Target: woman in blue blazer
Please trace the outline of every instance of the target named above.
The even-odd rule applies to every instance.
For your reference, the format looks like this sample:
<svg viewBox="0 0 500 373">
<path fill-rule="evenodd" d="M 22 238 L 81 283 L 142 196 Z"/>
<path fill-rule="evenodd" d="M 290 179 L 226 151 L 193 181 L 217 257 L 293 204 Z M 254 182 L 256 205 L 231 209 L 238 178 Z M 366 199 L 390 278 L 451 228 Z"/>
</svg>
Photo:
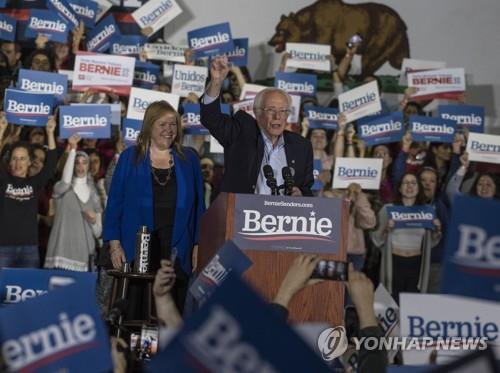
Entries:
<svg viewBox="0 0 500 373">
<path fill-rule="evenodd" d="M 187 279 L 196 265 L 196 258 L 200 219 L 204 210 L 201 173 L 198 155 L 192 149 L 181 147 L 182 137 L 181 121 L 178 113 L 171 105 L 164 101 L 157 101 L 149 105 L 145 112 L 142 127 L 135 146 L 130 147 L 121 154 L 113 176 L 104 219 L 104 239 L 110 243 L 110 253 L 114 268 L 121 268 L 124 261 L 130 262 L 134 259 L 136 235 L 141 226 L 147 226 L 151 236 L 151 270 L 160 268 L 160 259 L 170 259 L 172 248 L 177 249 L 176 270 L 176 286 L 183 281 L 187 287 Z"/>
</svg>

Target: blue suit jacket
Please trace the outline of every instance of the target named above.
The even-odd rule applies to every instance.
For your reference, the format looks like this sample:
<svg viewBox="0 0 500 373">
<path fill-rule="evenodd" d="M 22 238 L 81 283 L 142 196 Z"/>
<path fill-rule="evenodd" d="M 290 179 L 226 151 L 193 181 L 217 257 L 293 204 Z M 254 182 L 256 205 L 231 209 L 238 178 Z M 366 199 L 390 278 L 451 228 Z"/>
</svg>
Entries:
<svg viewBox="0 0 500 373">
<path fill-rule="evenodd" d="M 127 149 L 121 154 L 113 176 L 107 203 L 104 221 L 104 240 L 119 240 L 124 250 L 128 261 L 133 260 L 135 253 L 135 237 L 141 225 L 146 225 L 149 231 L 153 231 L 153 197 L 149 151 L 144 159 L 136 163 L 135 156 L 136 146 Z M 177 198 L 172 241 L 172 247 L 176 247 L 181 266 L 187 274 L 191 274 L 191 254 L 193 245 L 198 244 L 200 218 L 204 210 L 202 180 L 199 159 L 196 153 L 191 148 L 183 148 L 184 159 L 173 150 L 173 155 L 177 186 Z"/>
</svg>

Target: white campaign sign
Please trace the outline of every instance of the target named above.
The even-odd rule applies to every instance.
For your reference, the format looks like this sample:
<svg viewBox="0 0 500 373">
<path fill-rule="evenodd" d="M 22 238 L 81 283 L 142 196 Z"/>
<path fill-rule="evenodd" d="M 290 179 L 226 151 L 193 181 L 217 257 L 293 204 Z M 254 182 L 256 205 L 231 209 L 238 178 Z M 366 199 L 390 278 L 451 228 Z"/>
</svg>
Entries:
<svg viewBox="0 0 500 373">
<path fill-rule="evenodd" d="M 384 286 L 380 282 L 374 294 L 374 311 L 379 323 L 381 329 L 384 336 L 396 337 L 400 335 L 400 331 L 399 308 L 397 304 Z M 392 361 L 397 352 L 396 350 L 389 350 L 388 353 L 389 361 Z"/>
<path fill-rule="evenodd" d="M 147 43 L 143 46 L 147 56 L 147 59 L 152 60 L 168 61 L 181 63 L 185 63 L 185 58 L 184 53 L 187 47 L 182 47 L 174 46 L 170 44 L 162 43 Z"/>
<path fill-rule="evenodd" d="M 496 135 L 490 135 L 470 132 L 469 135 L 466 151 L 468 152 L 468 159 L 471 161 L 476 161 L 483 162 L 500 164 L 500 136 Z"/>
<path fill-rule="evenodd" d="M 339 111 L 346 116 L 347 123 L 349 123 L 365 116 L 377 113 L 382 109 L 377 83 L 375 80 L 359 87 L 350 90 L 339 95 L 338 99 L 339 101 Z"/>
<path fill-rule="evenodd" d="M 404 58 L 402 64 L 399 82 L 399 85 L 406 86 L 408 83 L 407 79 L 407 75 L 412 72 L 418 72 L 439 69 L 446 68 L 446 62 L 436 61 L 420 60 L 416 59 Z"/>
<path fill-rule="evenodd" d="M 331 47 L 330 45 L 299 43 L 286 43 L 286 52 L 290 54 L 290 56 L 286 62 L 286 67 L 310 69 L 318 71 L 331 71 L 330 61 Z"/>
<path fill-rule="evenodd" d="M 288 123 L 299 123 L 300 109 L 301 96 L 295 95 L 289 95 L 292 99 L 292 107 L 289 109 L 291 110 L 287 120 Z"/>
<path fill-rule="evenodd" d="M 132 119 L 142 120 L 144 116 L 145 111 L 151 102 L 166 100 L 176 111 L 179 104 L 179 96 L 174 94 L 150 90 L 138 88 L 133 87 L 130 92 L 127 114 L 127 118 Z"/>
<path fill-rule="evenodd" d="M 500 340 L 499 336 L 500 314 L 500 306 L 497 302 L 487 301 L 472 298 L 440 294 L 401 293 L 400 298 L 400 319 L 401 337 L 411 336 L 421 338 L 429 337 L 434 338 L 440 337 L 444 338 L 461 337 L 465 338 L 478 337 L 486 337 L 491 340 L 491 345 L 497 356 L 500 356 Z M 429 364 L 431 355 L 435 349 L 431 349 L 403 351 L 403 358 L 405 365 Z M 460 345 L 460 349 L 453 350 L 437 349 L 437 363 L 444 363 L 451 359 L 468 352 L 465 352 Z"/>
<path fill-rule="evenodd" d="M 253 99 L 257 94 L 259 92 L 269 87 L 264 86 L 255 84 L 245 83 L 241 91 L 240 97 L 240 101 L 251 99 Z"/>
<path fill-rule="evenodd" d="M 465 70 L 462 68 L 450 68 L 446 69 L 442 69 L 427 71 L 408 73 L 408 87 L 416 87 L 418 92 L 411 97 L 415 97 L 447 93 L 455 93 L 464 92 L 466 88 L 465 79 Z"/>
<path fill-rule="evenodd" d="M 378 190 L 380 185 L 383 159 L 357 158 L 340 157 L 342 158 L 336 158 L 334 171 L 332 189 L 343 189 L 348 187 L 352 183 L 358 183 L 363 189 L 372 190 Z"/>
<path fill-rule="evenodd" d="M 253 117 L 255 118 L 255 114 L 253 110 L 253 106 L 254 100 L 252 99 L 238 102 L 232 104 L 233 108 L 233 112 L 235 113 L 241 110 L 247 113 Z"/>
<path fill-rule="evenodd" d="M 160 29 L 180 14 L 182 13 L 182 10 L 175 0 L 150 0 L 131 14 L 141 29 L 152 28 L 152 34 Z"/>
<path fill-rule="evenodd" d="M 98 4 L 97 9 L 96 22 L 98 22 L 106 13 L 113 5 L 113 3 L 108 0 L 92 0 Z"/>
<path fill-rule="evenodd" d="M 172 84 L 172 93 L 176 94 L 182 97 L 187 97 L 191 93 L 195 93 L 199 98 L 204 94 L 206 80 L 208 76 L 208 68 L 199 66 L 175 64 L 174 68 Z"/>
</svg>

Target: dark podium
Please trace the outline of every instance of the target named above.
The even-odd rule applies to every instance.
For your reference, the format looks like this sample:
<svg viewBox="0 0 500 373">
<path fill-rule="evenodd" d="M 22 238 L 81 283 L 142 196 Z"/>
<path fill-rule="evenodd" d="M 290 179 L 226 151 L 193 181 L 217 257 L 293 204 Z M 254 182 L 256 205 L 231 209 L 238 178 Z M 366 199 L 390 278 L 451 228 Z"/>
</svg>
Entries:
<svg viewBox="0 0 500 373">
<path fill-rule="evenodd" d="M 252 195 L 243 194 L 221 193 L 202 217 L 199 248 L 199 269 L 202 270 L 227 239 L 233 240 L 254 264 L 244 273 L 244 278 L 267 300 L 273 299 L 293 260 L 299 255 L 314 253 L 322 258 L 346 262 L 346 247 L 348 231 L 348 202 L 341 199 Z M 336 281 L 326 281 L 309 287 L 297 294 L 290 306 L 290 322 L 326 322 L 332 325 L 343 325 L 344 284 Z"/>
</svg>

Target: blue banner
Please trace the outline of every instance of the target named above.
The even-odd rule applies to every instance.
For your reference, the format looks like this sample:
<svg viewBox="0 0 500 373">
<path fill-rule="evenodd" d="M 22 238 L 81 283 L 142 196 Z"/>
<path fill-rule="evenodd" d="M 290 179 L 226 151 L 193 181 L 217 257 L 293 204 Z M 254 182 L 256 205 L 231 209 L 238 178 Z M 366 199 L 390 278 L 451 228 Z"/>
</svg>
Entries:
<svg viewBox="0 0 500 373">
<path fill-rule="evenodd" d="M 30 17 L 24 35 L 27 38 L 36 38 L 40 34 L 47 36 L 49 40 L 63 43 L 67 43 L 68 35 L 70 28 L 63 18 L 59 17 L 57 13 L 47 10 L 32 9 L 30 12 Z"/>
<path fill-rule="evenodd" d="M 240 67 L 247 66 L 248 62 L 248 58 L 249 38 L 240 38 L 238 39 L 233 39 L 234 50 L 224 53 L 223 55 L 227 56 L 229 61 L 234 65 Z M 210 56 L 213 57 L 218 57 L 216 56 Z"/>
<path fill-rule="evenodd" d="M 68 4 L 69 4 L 79 20 L 83 21 L 86 28 L 92 28 L 95 26 L 96 18 L 98 11 L 98 5 L 96 2 L 89 0 L 68 0 Z"/>
<path fill-rule="evenodd" d="M 94 288 L 97 280 L 97 274 L 92 272 L 84 272 L 23 268 L 4 268 L 0 270 L 0 301 L 1 305 L 19 303 L 37 296 L 43 295 L 50 291 L 59 287 L 69 285 L 76 282 L 83 283 L 88 287 Z"/>
<path fill-rule="evenodd" d="M 87 50 L 89 51 L 101 53 L 108 51 L 120 35 L 120 32 L 112 14 L 110 14 L 100 21 L 89 33 L 87 39 Z"/>
<path fill-rule="evenodd" d="M 168 345 L 166 349 L 160 352 L 152 361 L 150 365 L 151 372 L 165 372 L 166 366 L 170 372 L 226 372 L 235 371 L 258 372 L 331 372 L 319 355 L 312 351 L 308 345 L 247 285 L 236 276 L 230 275 L 210 298 L 201 309 L 190 317 Z"/>
<path fill-rule="evenodd" d="M 452 206 L 452 215 L 446 238 L 441 287 L 441 293 L 455 294 L 496 301 L 500 300 L 500 262 L 498 252 L 500 237 L 498 218 L 498 212 L 500 208 L 500 201 L 492 199 L 486 199 L 464 196 L 456 197 Z"/>
<path fill-rule="evenodd" d="M 122 35 L 115 39 L 111 46 L 110 54 L 114 54 L 119 55 L 138 56 L 148 39 L 144 36 L 138 35 Z"/>
<path fill-rule="evenodd" d="M 367 146 L 372 146 L 380 144 L 399 142 L 405 134 L 405 129 L 403 120 L 403 116 L 401 112 L 395 112 L 387 116 L 383 115 L 383 116 L 370 117 L 370 121 L 360 120 L 358 122 L 357 135 L 365 142 Z"/>
<path fill-rule="evenodd" d="M 41 94 L 33 93 L 12 89 L 6 89 L 4 100 L 4 110 L 6 114 L 7 121 L 10 123 L 31 126 L 45 126 L 48 120 L 48 116 L 52 113 L 54 102 L 54 96 L 51 94 Z"/>
<path fill-rule="evenodd" d="M 47 8 L 56 12 L 61 18 L 65 20 L 71 30 L 79 25 L 79 21 L 77 16 L 73 9 L 70 5 L 67 0 L 47 0 L 46 3 Z"/>
<path fill-rule="evenodd" d="M 200 306 L 204 303 L 224 281 L 230 273 L 240 276 L 252 265 L 252 261 L 230 240 L 222 246 L 198 276 L 191 286 L 189 290 Z"/>
<path fill-rule="evenodd" d="M 322 170 L 322 161 L 319 159 L 314 159 L 313 164 L 313 169 L 314 183 L 311 189 L 315 191 L 322 190 L 323 186 L 323 184 L 319 179 L 319 175 L 321 174 Z"/>
<path fill-rule="evenodd" d="M 3 362 L 8 367 L 8 371 L 25 372 L 97 372 L 112 371 L 112 363 L 108 336 L 97 306 L 94 288 L 82 283 L 76 283 L 71 285 L 59 288 L 44 295 L 0 310 L 0 339 Z"/>
<path fill-rule="evenodd" d="M 200 104 L 184 104 L 183 107 L 184 113 L 183 115 L 185 127 L 184 128 L 184 133 L 192 135 L 194 134 L 199 135 L 208 135 L 209 131 L 201 124 L 200 117 Z M 221 111 L 222 113 L 230 115 L 230 104 L 220 104 Z"/>
<path fill-rule="evenodd" d="M 327 108 L 319 106 L 306 105 L 304 108 L 305 115 L 309 122 L 309 129 L 314 129 L 318 128 L 328 130 L 336 130 L 338 126 L 338 117 L 339 111 L 335 108 Z"/>
<path fill-rule="evenodd" d="M 160 77 L 160 66 L 153 63 L 146 62 L 142 62 L 137 60 L 135 64 L 134 80 L 133 83 L 135 87 L 139 87 L 147 89 L 152 89 L 154 85 L 158 84 Z"/>
<path fill-rule="evenodd" d="M 107 139 L 111 137 L 111 108 L 106 105 L 86 105 L 82 106 L 78 105 L 73 105 L 69 106 L 61 106 L 59 112 L 59 120 L 60 138 L 65 139 L 77 133 L 83 138 L 92 139 Z"/>
<path fill-rule="evenodd" d="M 195 53 L 195 58 L 208 57 L 212 55 L 219 55 L 226 52 L 230 52 L 234 50 L 233 40 L 231 34 L 229 23 L 226 22 L 190 31 L 187 34 L 189 46 L 191 50 Z"/>
<path fill-rule="evenodd" d="M 54 94 L 58 101 L 63 101 L 66 96 L 68 84 L 68 80 L 67 75 L 38 71 L 24 69 L 20 69 L 16 88 L 34 93 Z"/>
<path fill-rule="evenodd" d="M 433 206 L 429 205 L 406 206 L 396 205 L 386 206 L 388 219 L 395 222 L 394 228 L 423 228 L 434 229 L 433 219 L 436 219 L 436 212 Z"/>
<path fill-rule="evenodd" d="M 130 146 L 135 145 L 142 126 L 142 120 L 138 120 L 126 118 L 124 118 L 122 122 L 122 134 L 126 147 Z"/>
<path fill-rule="evenodd" d="M 287 92 L 290 94 L 304 96 L 316 96 L 317 76 L 312 74 L 291 73 L 281 72 L 276 72 L 274 86 Z"/>
<path fill-rule="evenodd" d="M 409 116 L 410 125 L 410 129 L 413 141 L 430 142 L 442 142 L 451 143 L 453 142 L 456 129 L 456 122 L 452 120 L 422 116 Z"/>
<path fill-rule="evenodd" d="M 441 118 L 450 120 L 454 120 L 457 124 L 458 128 L 468 128 L 472 132 L 480 133 L 484 133 L 484 120 L 485 114 L 483 106 L 469 105 L 438 105 L 438 114 Z"/>
<path fill-rule="evenodd" d="M 16 19 L 13 18 L 4 14 L 0 14 L 0 40 L 4 40 L 12 42 L 14 42 L 16 37 L 16 23 L 17 25 Z"/>
</svg>

